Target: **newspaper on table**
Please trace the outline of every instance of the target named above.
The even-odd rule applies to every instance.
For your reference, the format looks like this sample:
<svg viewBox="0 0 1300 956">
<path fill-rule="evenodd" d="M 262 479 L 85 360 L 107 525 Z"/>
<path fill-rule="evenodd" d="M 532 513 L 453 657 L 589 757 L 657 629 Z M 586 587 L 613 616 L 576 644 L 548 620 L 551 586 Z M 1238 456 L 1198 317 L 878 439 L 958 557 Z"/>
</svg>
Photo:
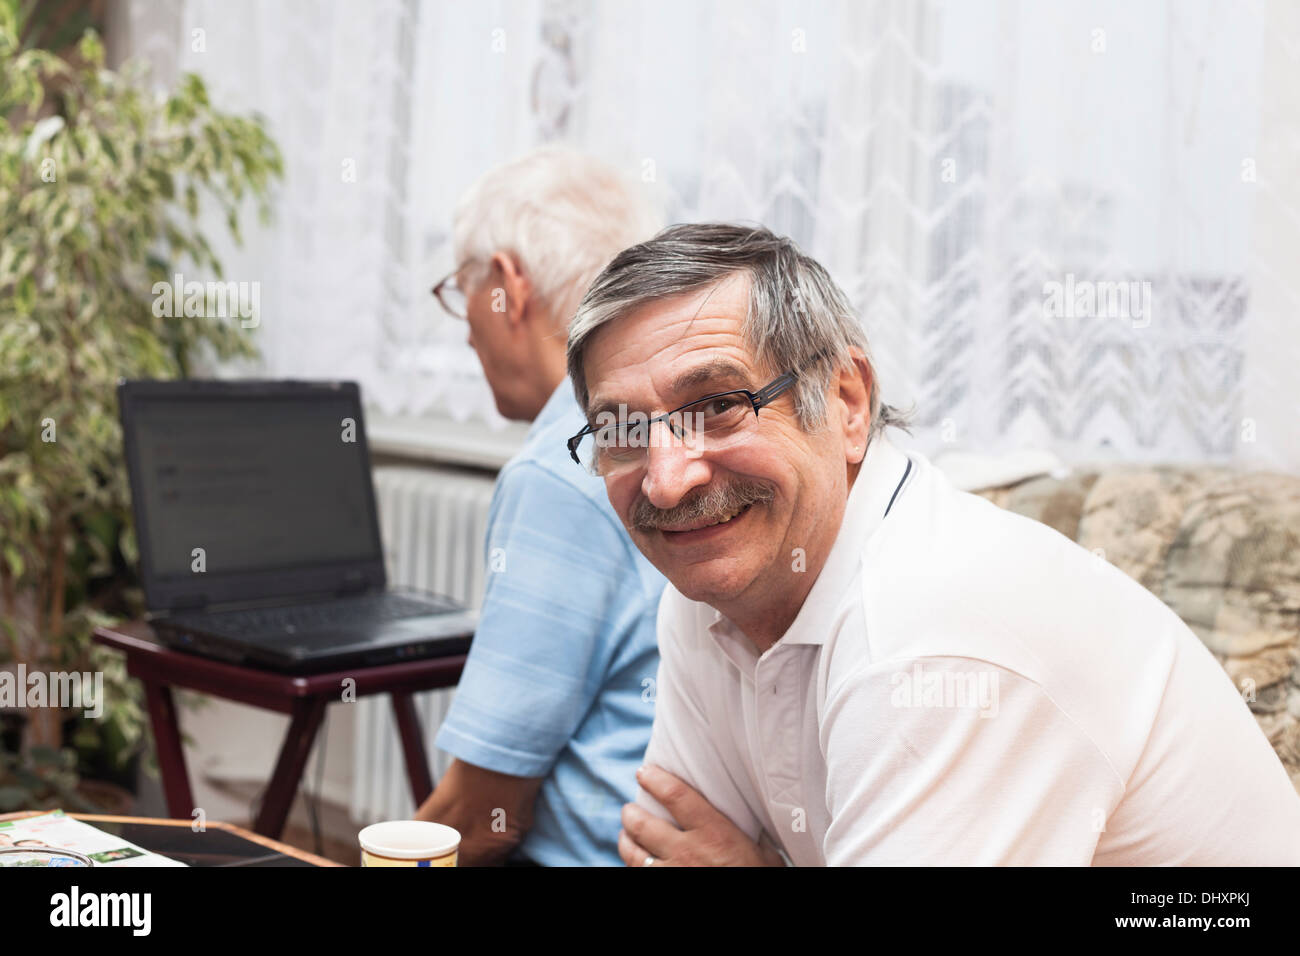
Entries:
<svg viewBox="0 0 1300 956">
<path fill-rule="evenodd" d="M 165 866 L 186 866 L 186 864 L 146 850 L 117 836 L 65 815 L 60 809 L 47 814 L 14 820 L 0 821 L 0 847 L 15 846 L 29 846 L 38 850 L 42 847 L 78 851 L 94 861 L 96 866 L 119 867 Z M 22 865 L 17 859 L 21 854 L 0 854 L 0 867 Z"/>
</svg>

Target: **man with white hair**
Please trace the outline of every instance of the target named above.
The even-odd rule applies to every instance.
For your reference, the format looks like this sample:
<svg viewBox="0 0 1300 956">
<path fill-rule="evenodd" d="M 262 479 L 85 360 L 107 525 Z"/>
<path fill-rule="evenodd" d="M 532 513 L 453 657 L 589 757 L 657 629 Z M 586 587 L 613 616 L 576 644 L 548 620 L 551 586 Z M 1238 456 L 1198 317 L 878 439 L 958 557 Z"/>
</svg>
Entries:
<svg viewBox="0 0 1300 956">
<path fill-rule="evenodd" d="M 954 489 L 924 456 L 894 448 L 884 428 L 902 419 L 884 403 L 861 327 L 844 295 L 820 265 L 765 229 L 717 224 L 679 225 L 619 254 L 592 284 L 570 326 L 569 372 L 589 423 L 566 442 L 576 462 L 603 476 L 609 499 L 639 548 L 669 579 L 657 621 L 661 659 L 654 726 L 637 801 L 626 806 L 620 852 L 628 865 L 781 863 L 772 843 L 796 864 L 1297 865 L 1300 861 L 1300 796 L 1229 677 L 1184 622 L 1141 585 L 1046 526 Z"/>
<path fill-rule="evenodd" d="M 466 865 L 519 862 L 543 865 L 616 864 L 621 805 L 636 793 L 635 773 L 649 738 L 657 657 L 654 616 L 664 580 L 633 547 L 606 499 L 600 480 L 573 469 L 562 441 L 585 422 L 565 373 L 566 325 L 589 282 L 618 251 L 653 234 L 659 217 L 637 186 L 600 162 L 567 149 L 549 146 L 489 172 L 464 195 L 454 215 L 456 270 L 433 289 L 446 310 L 464 319 L 500 412 L 509 419 L 533 421 L 524 447 L 501 471 L 492 501 L 486 545 L 489 573 L 478 629 L 452 706 L 435 744 L 457 758 L 416 816 L 454 826 L 462 833 L 461 859 Z"/>
</svg>

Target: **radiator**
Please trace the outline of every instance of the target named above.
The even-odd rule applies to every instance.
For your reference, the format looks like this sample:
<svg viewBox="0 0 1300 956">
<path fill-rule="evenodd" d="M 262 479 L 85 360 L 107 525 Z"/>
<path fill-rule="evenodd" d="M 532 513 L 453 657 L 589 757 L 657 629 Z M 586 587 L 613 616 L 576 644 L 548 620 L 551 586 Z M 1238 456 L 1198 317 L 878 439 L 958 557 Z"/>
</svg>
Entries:
<svg viewBox="0 0 1300 956">
<path fill-rule="evenodd" d="M 484 584 L 484 542 L 493 481 L 492 477 L 408 466 L 380 466 L 373 471 L 389 585 L 416 588 L 447 595 L 475 608 L 480 605 Z M 354 720 L 351 814 L 355 821 L 409 818 L 415 811 L 389 695 L 361 697 L 352 705 Z M 455 689 L 419 693 L 414 697 L 436 781 L 444 774 L 451 758 L 431 746 Z"/>
</svg>

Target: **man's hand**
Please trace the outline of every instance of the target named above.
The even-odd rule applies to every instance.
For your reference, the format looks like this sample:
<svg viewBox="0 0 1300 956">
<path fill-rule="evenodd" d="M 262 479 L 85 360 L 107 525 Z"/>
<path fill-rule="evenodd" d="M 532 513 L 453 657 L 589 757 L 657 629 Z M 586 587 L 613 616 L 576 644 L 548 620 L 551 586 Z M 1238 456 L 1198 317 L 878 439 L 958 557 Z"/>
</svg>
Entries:
<svg viewBox="0 0 1300 956">
<path fill-rule="evenodd" d="M 415 819 L 434 821 L 454 827 L 461 835 L 459 866 L 501 865 L 532 827 L 534 803 L 543 778 L 523 778 L 495 772 L 455 759 L 433 792 L 416 811 Z"/>
<path fill-rule="evenodd" d="M 697 792 L 677 777 L 652 764 L 638 770 L 637 777 L 641 787 L 667 809 L 679 826 L 659 818 L 634 803 L 625 804 L 622 813 L 622 828 L 618 842 L 621 859 L 629 866 L 644 866 L 651 857 L 655 866 L 784 866 L 784 861 L 778 853 L 768 846 L 757 844 Z"/>
</svg>

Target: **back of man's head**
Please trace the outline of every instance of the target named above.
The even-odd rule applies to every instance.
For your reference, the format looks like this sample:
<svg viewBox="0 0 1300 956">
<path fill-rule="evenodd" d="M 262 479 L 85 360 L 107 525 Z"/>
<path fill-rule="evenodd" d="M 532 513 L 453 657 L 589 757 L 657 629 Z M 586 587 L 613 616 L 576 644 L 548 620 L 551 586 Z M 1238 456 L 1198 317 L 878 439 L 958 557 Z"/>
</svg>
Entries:
<svg viewBox="0 0 1300 956">
<path fill-rule="evenodd" d="M 453 242 L 457 265 L 465 265 L 463 280 L 468 287 L 485 279 L 492 254 L 503 251 L 513 254 L 528 277 L 540 303 L 562 326 L 567 324 L 589 283 L 620 250 L 649 238 L 662 225 L 662 214 L 642 185 L 604 163 L 564 146 L 545 146 L 485 173 L 461 198 L 454 215 Z"/>
</svg>

